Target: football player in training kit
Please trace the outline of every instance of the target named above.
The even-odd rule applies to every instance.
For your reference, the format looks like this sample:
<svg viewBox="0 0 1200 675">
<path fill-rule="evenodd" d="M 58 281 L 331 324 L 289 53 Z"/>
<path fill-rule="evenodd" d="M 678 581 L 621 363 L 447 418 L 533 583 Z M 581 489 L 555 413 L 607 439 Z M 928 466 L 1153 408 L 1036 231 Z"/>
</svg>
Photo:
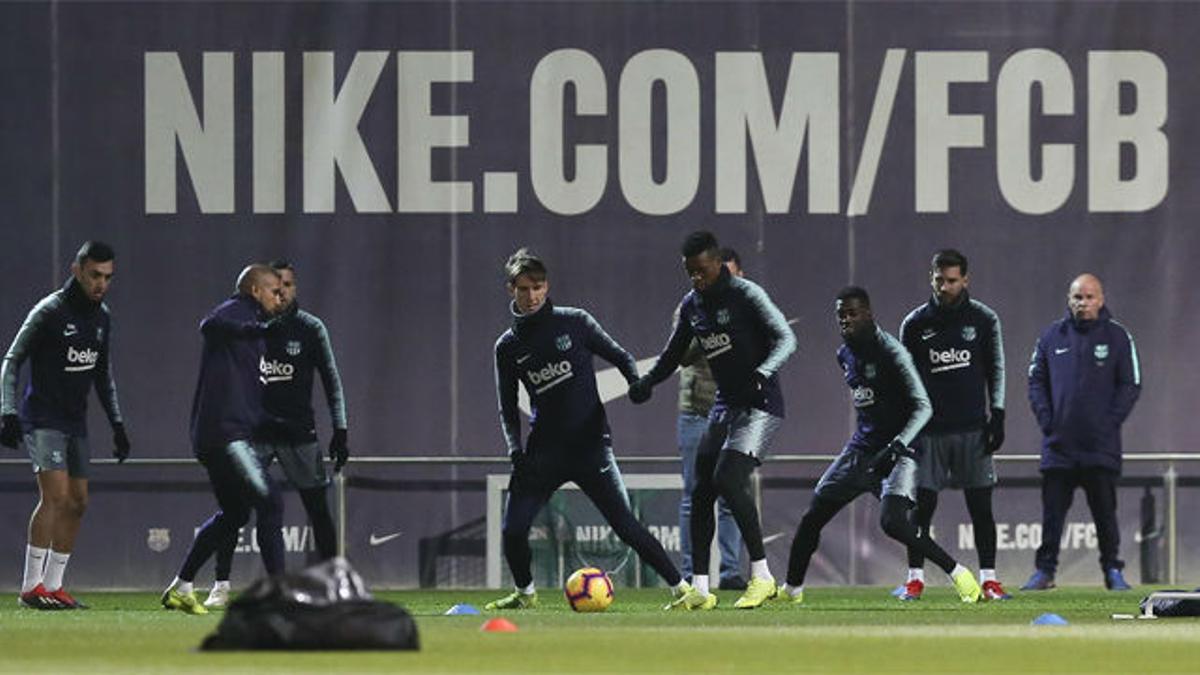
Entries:
<svg viewBox="0 0 1200 675">
<path fill-rule="evenodd" d="M 916 501 L 917 464 L 908 445 L 931 417 L 931 404 L 910 356 L 898 341 L 875 324 L 867 291 L 851 286 L 838 293 L 835 310 L 844 345 L 836 353 L 857 412 L 857 428 L 849 442 L 819 480 L 809 507 L 801 520 L 791 546 L 786 584 L 779 590 L 782 598 L 798 604 L 803 602 L 803 586 L 809 562 L 818 545 L 822 528 L 845 506 L 864 492 L 881 496 L 881 527 L 887 535 L 918 551 L 949 574 L 963 602 L 976 602 L 982 592 L 972 573 L 949 556 L 933 540 L 919 534 L 907 516 Z"/>
<path fill-rule="evenodd" d="M 237 278 L 236 293 L 213 309 L 200 325 L 203 343 L 200 371 L 193 402 L 190 430 L 194 454 L 206 470 L 220 509 L 199 528 L 177 575 L 161 596 L 162 606 L 192 614 L 207 614 L 207 609 L 196 599 L 193 582 L 198 569 L 226 542 L 236 539 L 238 531 L 248 521 L 252 510 L 257 513 L 258 542 L 263 563 L 270 575 L 284 571 L 282 539 L 264 536 L 267 532 L 280 531 L 282 500 L 255 452 L 252 441 L 269 420 L 263 406 L 263 375 L 261 370 L 266 352 L 265 335 L 273 327 L 267 323 L 284 309 L 280 275 L 267 265 L 255 264 L 246 267 Z"/>
<path fill-rule="evenodd" d="M 633 548 L 671 587 L 676 598 L 691 590 L 659 542 L 633 515 L 613 453 L 608 422 L 596 388 L 593 357 L 599 356 L 617 367 L 629 383 L 637 379 L 636 362 L 585 310 L 554 306 L 547 296 L 549 286 L 545 264 L 523 248 L 508 258 L 505 268 L 513 325 L 498 338 L 495 347 L 495 371 L 502 429 L 513 466 L 502 527 L 503 550 L 516 586 L 515 592 L 484 606 L 488 610 L 511 610 L 536 607 L 538 601 L 531 570 L 531 551 L 528 538 L 533 519 L 560 485 L 573 480 L 596 506 L 620 539 Z M 518 405 L 518 384 L 527 390 L 532 411 L 528 441 L 522 446 Z"/>
<path fill-rule="evenodd" d="M 323 561 L 337 556 L 336 531 L 327 500 L 328 480 L 321 451 L 318 445 L 312 401 L 314 374 L 320 375 L 333 429 L 327 452 L 336 472 L 340 471 L 348 458 L 346 409 L 341 381 L 327 329 L 320 318 L 298 307 L 295 269 L 290 262 L 279 260 L 269 264 L 280 276 L 284 309 L 266 336 L 266 386 L 263 404 L 272 421 L 256 439 L 255 448 L 263 465 L 267 467 L 277 458 L 289 481 L 298 491 L 312 527 L 318 556 Z M 232 560 L 237 542 L 235 537 L 223 544 L 216 556 L 216 582 L 203 604 L 210 608 L 224 607 L 228 601 Z M 271 537 L 282 537 L 281 530 L 264 533 Z"/>
<path fill-rule="evenodd" d="M 86 420 L 87 393 L 94 386 L 113 431 L 114 457 L 123 462 L 130 452 L 110 363 L 111 321 L 108 307 L 103 301 L 114 275 L 114 251 L 105 243 L 90 240 L 81 246 L 71 267 L 72 276 L 63 288 L 44 298 L 31 310 L 5 356 L 0 371 L 0 443 L 14 450 L 23 439 L 33 464 L 40 497 L 29 524 L 23 581 L 19 598 L 21 606 L 36 609 L 77 609 L 85 607 L 65 590 L 62 579 L 88 502 L 88 469 L 90 454 Z M 18 414 L 18 373 L 27 357 L 31 363 L 31 376 Z"/>
<path fill-rule="evenodd" d="M 928 533 L 942 488 L 963 488 L 979 559 L 979 579 L 985 600 L 1010 599 L 995 575 L 996 527 L 992 507 L 992 492 L 997 478 L 992 456 L 1004 442 L 1005 363 L 1000 319 L 992 309 L 970 296 L 967 257 L 954 249 L 937 250 L 931 262 L 930 277 L 933 298 L 911 311 L 901 324 L 898 338 L 911 355 L 932 402 L 934 415 L 915 441 L 918 458 L 918 486 L 915 524 L 922 533 Z M 902 600 L 919 600 L 924 588 L 923 557 L 917 548 L 908 547 L 908 579 L 896 592 Z"/>
<path fill-rule="evenodd" d="M 751 477 L 784 417 L 784 405 L 777 372 L 796 347 L 796 339 L 783 315 L 758 284 L 733 276 L 722 263 L 718 241 L 711 232 L 702 231 L 689 234 L 682 246 L 683 264 L 694 288 L 682 299 L 671 337 L 652 370 L 630 387 L 630 399 L 637 404 L 650 399 L 652 387 L 668 378 L 678 366 L 693 337 L 699 341 L 717 384 L 716 400 L 710 412 L 708 426 L 696 452 L 691 517 L 692 561 L 702 567 L 708 559 L 715 526 L 713 508 L 718 497 L 724 498 L 733 513 L 749 552 L 751 578 L 744 594 L 735 602 L 735 608 L 754 608 L 776 595 L 775 582 L 769 571 Z M 691 590 L 673 604 L 682 609 L 711 609 L 717 605 L 717 596 L 709 592 L 709 575 L 694 573 Z"/>
</svg>

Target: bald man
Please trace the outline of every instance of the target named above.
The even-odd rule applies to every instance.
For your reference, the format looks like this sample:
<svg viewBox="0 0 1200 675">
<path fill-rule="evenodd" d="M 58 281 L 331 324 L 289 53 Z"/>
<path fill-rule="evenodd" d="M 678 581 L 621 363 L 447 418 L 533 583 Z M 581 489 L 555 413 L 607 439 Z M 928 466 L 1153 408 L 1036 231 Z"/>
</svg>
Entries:
<svg viewBox="0 0 1200 675">
<path fill-rule="evenodd" d="M 285 306 L 280 275 L 268 265 L 256 264 L 245 267 L 237 279 L 235 294 L 214 308 L 200 324 L 203 346 L 200 373 L 193 401 L 191 432 L 194 454 L 206 470 L 220 509 L 200 527 L 176 578 L 162 595 L 162 606 L 192 614 L 208 613 L 195 597 L 193 579 L 199 568 L 248 521 L 251 511 L 258 511 L 259 548 L 267 571 L 273 575 L 283 571 L 283 543 L 265 535 L 273 530 L 278 533 L 278 522 L 264 522 L 264 514 L 279 514 L 282 505 L 250 442 L 268 419 L 262 402 L 266 378 L 265 339 L 269 321 L 280 314 Z"/>
<path fill-rule="evenodd" d="M 1120 540 L 1116 512 L 1116 488 L 1121 472 L 1122 453 L 1120 427 L 1133 408 L 1142 387 L 1136 344 L 1126 328 L 1114 320 L 1106 307 L 1102 282 L 1092 274 L 1081 274 L 1071 283 L 1067 299 L 1068 315 L 1050 325 L 1037 341 L 1028 375 L 1029 402 L 1043 434 L 1041 461 L 1043 512 L 1042 543 L 1036 554 L 1036 570 L 1021 590 L 1045 590 L 1053 588 L 1064 521 L 1077 486 L 1083 488 L 1095 523 L 1100 551 L 1100 564 L 1106 589 L 1118 592 L 1131 589 L 1122 574 L 1124 564 L 1119 557 Z"/>
</svg>

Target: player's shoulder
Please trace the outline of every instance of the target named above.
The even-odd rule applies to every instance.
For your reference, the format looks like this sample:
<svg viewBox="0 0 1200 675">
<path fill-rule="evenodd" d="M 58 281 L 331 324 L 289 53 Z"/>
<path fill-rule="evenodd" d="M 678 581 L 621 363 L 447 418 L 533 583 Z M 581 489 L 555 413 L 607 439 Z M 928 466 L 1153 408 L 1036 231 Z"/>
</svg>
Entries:
<svg viewBox="0 0 1200 675">
<path fill-rule="evenodd" d="M 911 325 L 914 326 L 929 319 L 932 315 L 932 309 L 929 302 L 924 302 L 910 310 L 904 317 L 901 322 L 901 326 Z"/>
<path fill-rule="evenodd" d="M 1109 325 L 1111 334 L 1116 336 L 1117 340 L 1123 340 L 1127 342 L 1133 342 L 1133 337 L 1129 329 L 1120 322 L 1115 319 L 1110 317 L 1107 322 Z"/>
<path fill-rule="evenodd" d="M 882 328 L 877 326 L 877 339 L 883 352 L 890 354 L 894 358 L 901 361 L 906 361 L 910 359 L 908 351 L 895 336 Z"/>
<path fill-rule="evenodd" d="M 66 298 L 64 290 L 57 290 L 45 296 L 36 303 L 34 305 L 30 311 L 30 315 L 42 315 L 60 311 L 66 307 Z"/>
<path fill-rule="evenodd" d="M 552 308 L 552 316 L 564 320 L 586 322 L 594 320 L 589 312 L 582 308 L 570 306 L 556 305 Z"/>
<path fill-rule="evenodd" d="M 516 336 L 514 330 L 510 327 L 502 332 L 497 338 L 494 345 L 494 349 L 498 354 L 509 348 L 516 340 Z"/>
<path fill-rule="evenodd" d="M 763 287 L 751 280 L 744 277 L 735 277 L 730 277 L 730 288 L 739 294 L 751 300 L 770 299 Z"/>
<path fill-rule="evenodd" d="M 999 315 L 988 305 L 973 297 L 969 301 L 968 309 L 972 314 L 983 317 L 987 321 L 999 323 Z"/>
<path fill-rule="evenodd" d="M 323 333 L 327 330 L 323 320 L 314 314 L 302 309 L 298 309 L 293 319 L 302 327 L 319 333 Z"/>
</svg>

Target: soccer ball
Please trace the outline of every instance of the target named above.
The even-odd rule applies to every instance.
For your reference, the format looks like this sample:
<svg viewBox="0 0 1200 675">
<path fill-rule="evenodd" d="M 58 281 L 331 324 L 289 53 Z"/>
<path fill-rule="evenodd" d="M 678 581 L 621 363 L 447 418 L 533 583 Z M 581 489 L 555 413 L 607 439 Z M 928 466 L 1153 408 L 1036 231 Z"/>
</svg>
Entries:
<svg viewBox="0 0 1200 675">
<path fill-rule="evenodd" d="M 598 612 L 606 610 L 613 601 L 613 585 L 608 575 L 604 571 L 594 567 L 587 567 L 575 571 L 567 580 L 564 587 L 564 593 L 568 602 L 573 610 L 577 612 Z"/>
</svg>

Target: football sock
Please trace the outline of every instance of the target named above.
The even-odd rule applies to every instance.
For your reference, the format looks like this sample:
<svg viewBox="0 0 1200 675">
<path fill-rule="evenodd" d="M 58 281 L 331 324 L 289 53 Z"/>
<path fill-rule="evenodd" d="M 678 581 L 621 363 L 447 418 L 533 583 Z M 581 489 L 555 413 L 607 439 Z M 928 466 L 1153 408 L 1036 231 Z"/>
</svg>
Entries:
<svg viewBox="0 0 1200 675">
<path fill-rule="evenodd" d="M 993 581 L 997 579 L 996 574 L 994 569 L 981 569 L 979 573 L 979 579 L 981 583 L 988 581 Z"/>
<path fill-rule="evenodd" d="M 177 577 L 171 583 L 170 588 L 173 588 L 181 594 L 185 595 L 194 592 L 194 586 L 192 581 L 185 581 Z"/>
<path fill-rule="evenodd" d="M 991 569 L 995 568 L 997 545 L 996 525 L 992 509 L 992 488 L 968 488 L 964 492 L 967 507 L 972 523 L 975 543 L 978 554 L 980 568 Z"/>
<path fill-rule="evenodd" d="M 229 591 L 231 588 L 230 582 L 227 580 L 217 580 L 214 585 L 214 590 L 220 590 Z"/>
<path fill-rule="evenodd" d="M 46 589 L 52 592 L 61 588 L 65 570 L 70 557 L 70 553 L 62 553 L 51 550 L 48 557 L 43 583 Z"/>
<path fill-rule="evenodd" d="M 771 579 L 773 578 L 770 572 L 766 558 L 759 560 L 752 560 L 750 564 L 750 569 L 752 577 L 767 579 Z"/>
<path fill-rule="evenodd" d="M 516 587 L 516 590 L 520 593 L 524 595 L 531 595 L 536 592 L 535 583 L 531 582 L 526 586 L 520 587 Z"/>
<path fill-rule="evenodd" d="M 924 582 L 924 577 L 923 568 L 910 568 L 908 571 L 907 581 L 915 581 L 913 580 Z"/>
<path fill-rule="evenodd" d="M 44 569 L 45 564 L 48 553 L 48 549 L 27 545 L 24 574 L 21 592 L 26 593 L 30 591 L 43 581 Z"/>
<path fill-rule="evenodd" d="M 327 491 L 325 487 L 300 491 L 301 500 L 309 518 L 313 531 L 317 553 L 323 561 L 337 556 L 336 530 L 327 501 Z"/>
<path fill-rule="evenodd" d="M 918 536 L 928 536 L 933 516 L 938 504 L 938 493 L 932 490 L 924 489 L 918 489 L 916 507 L 909 512 L 909 518 L 917 530 Z M 907 546 L 907 552 L 908 564 L 909 568 L 920 568 L 924 566 L 925 558 L 919 547 Z"/>
<path fill-rule="evenodd" d="M 762 538 L 761 523 L 754 494 L 752 476 L 759 463 L 755 458 L 735 450 L 722 449 L 719 454 L 713 476 L 713 482 L 718 496 L 723 497 L 732 514 L 745 543 L 750 560 L 765 560 L 766 556 Z M 710 503 L 708 521 L 712 524 L 711 507 Z M 707 532 L 710 539 L 712 535 L 712 526 Z"/>
<path fill-rule="evenodd" d="M 785 594 L 792 598 L 798 597 L 803 594 L 804 587 L 803 585 L 795 586 L 788 584 L 784 584 L 784 590 Z"/>
<path fill-rule="evenodd" d="M 709 576 L 705 575 L 697 574 L 693 576 L 693 588 L 699 593 L 703 595 L 709 595 Z"/>
<path fill-rule="evenodd" d="M 947 573 L 951 578 L 963 572 L 968 571 L 963 565 L 956 563 L 952 569 Z"/>
<path fill-rule="evenodd" d="M 814 497 L 807 511 L 801 519 L 791 545 L 787 574 L 787 583 L 794 587 L 802 587 L 811 557 L 818 547 L 822 528 L 844 507 L 847 502 L 818 497 Z"/>
<path fill-rule="evenodd" d="M 675 597 L 682 595 L 685 590 L 688 586 L 687 581 L 681 580 L 672 587 L 672 592 Z"/>
</svg>

